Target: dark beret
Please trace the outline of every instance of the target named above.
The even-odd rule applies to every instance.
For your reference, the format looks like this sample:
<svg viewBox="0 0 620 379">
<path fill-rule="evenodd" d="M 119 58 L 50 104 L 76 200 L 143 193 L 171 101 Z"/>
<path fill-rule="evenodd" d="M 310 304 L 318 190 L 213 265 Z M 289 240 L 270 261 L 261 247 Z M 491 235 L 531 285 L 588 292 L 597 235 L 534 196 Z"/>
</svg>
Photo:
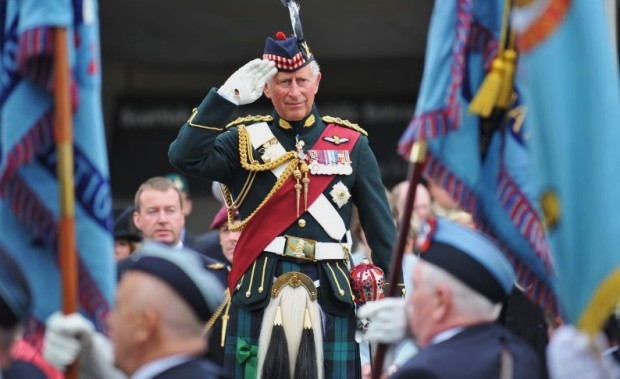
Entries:
<svg viewBox="0 0 620 379">
<path fill-rule="evenodd" d="M 194 311 L 200 320 L 207 321 L 223 301 L 224 289 L 217 278 L 205 267 L 197 253 L 186 249 L 176 249 L 156 242 L 146 241 L 141 249 L 138 260 L 129 267 L 127 271 L 140 271 L 158 278 L 170 286 Z"/>
<path fill-rule="evenodd" d="M 442 218 L 437 218 L 435 228 L 431 235 L 431 241 L 427 249 L 421 252 L 420 258 L 445 270 L 474 290 L 495 303 L 501 302 L 510 294 L 516 278 L 513 268 L 503 252 L 490 238 L 479 232 Z"/>
</svg>

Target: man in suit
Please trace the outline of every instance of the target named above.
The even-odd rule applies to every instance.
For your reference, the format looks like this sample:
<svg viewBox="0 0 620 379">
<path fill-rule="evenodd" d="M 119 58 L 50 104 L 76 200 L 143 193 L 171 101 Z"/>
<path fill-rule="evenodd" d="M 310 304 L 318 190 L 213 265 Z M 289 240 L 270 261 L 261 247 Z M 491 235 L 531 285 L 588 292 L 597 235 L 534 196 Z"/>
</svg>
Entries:
<svg viewBox="0 0 620 379">
<path fill-rule="evenodd" d="M 123 276 L 117 289 L 116 307 L 109 316 L 108 321 L 110 340 L 94 331 L 92 324 L 78 314 L 67 315 L 55 314 L 48 320 L 45 338 L 44 353 L 47 359 L 61 369 L 76 359 L 80 358 L 81 378 L 123 378 L 122 374 L 113 368 L 112 364 L 128 377 L 161 379 L 174 378 L 220 378 L 220 367 L 200 357 L 208 347 L 207 341 L 204 337 L 204 325 L 211 317 L 221 303 L 223 288 L 214 275 L 203 267 L 198 253 L 183 249 L 172 249 L 168 246 L 153 242 L 146 242 L 139 257 Z"/>
<path fill-rule="evenodd" d="M 134 202 L 133 222 L 142 235 L 144 241 L 155 241 L 172 247 L 176 249 L 187 248 L 193 251 L 191 247 L 184 245 L 182 238 L 185 222 L 185 216 L 183 212 L 183 194 L 167 177 L 152 177 L 143 182 L 136 192 Z M 127 269 L 131 265 L 137 260 L 140 250 L 135 253 L 117 262 L 117 275 L 119 279 Z M 201 256 L 204 265 L 214 270 L 220 270 L 224 267 L 216 260 L 206 256 Z"/>
<path fill-rule="evenodd" d="M 430 234 L 430 239 L 414 268 L 412 278 L 413 290 L 405 304 L 402 300 L 389 299 L 368 304 L 358 311 L 358 316 L 371 320 L 366 337 L 374 342 L 393 342 L 403 335 L 405 330 L 398 333 L 393 327 L 395 319 L 406 318 L 411 332 L 421 350 L 395 372 L 391 378 L 460 378 L 467 379 L 490 378 L 511 378 L 515 379 L 538 378 L 540 373 L 538 359 L 532 348 L 525 342 L 495 322 L 500 312 L 502 303 L 513 288 L 515 277 L 512 267 L 500 249 L 489 239 L 480 233 L 447 220 L 438 219 L 434 230 Z"/>
<path fill-rule="evenodd" d="M 329 378 L 354 378 L 360 376 L 359 349 L 354 337 L 356 324 L 347 263 L 351 249 L 350 224 L 353 204 L 357 205 L 374 263 L 387 270 L 395 235 L 395 228 L 376 159 L 370 148 L 366 132 L 357 125 L 337 118 L 320 115 L 314 101 L 322 77 L 319 66 L 302 34 L 298 11 L 289 1 L 289 9 L 295 25 L 295 35 L 290 37 L 281 32 L 266 40 L 262 59 L 253 60 L 238 70 L 219 88 L 213 88 L 182 128 L 169 149 L 170 163 L 182 172 L 222 183 L 228 205 L 238 209 L 241 220 L 234 228 L 242 231 L 236 247 L 229 283 L 233 301 L 226 339 L 226 366 L 235 369 L 235 377 L 244 377 L 255 361 L 265 377 L 283 377 L 287 370 L 292 377 L 297 370 L 309 367 Z M 238 107 L 255 101 L 264 93 L 274 107 L 272 115 L 241 118 L 227 125 L 230 117 Z M 271 337 L 281 337 L 280 327 L 295 329 L 284 332 L 289 347 L 287 360 L 269 353 L 269 346 L 277 345 Z M 311 330 L 315 338 L 315 354 L 298 355 L 302 330 Z M 283 312 L 293 299 L 298 302 L 299 312 Z M 280 371 L 269 371 L 272 363 L 287 363 Z M 237 360 L 241 356 L 251 356 L 246 360 Z M 281 362 L 268 362 L 277 357 Z"/>
<path fill-rule="evenodd" d="M 176 248 L 184 247 L 181 237 L 185 222 L 185 217 L 183 211 L 183 196 L 179 189 L 169 180 L 164 177 L 153 177 L 148 179 L 140 185 L 134 197 L 134 210 L 132 214 L 133 223 L 140 232 L 144 241 L 155 241 Z M 117 276 L 119 280 L 129 266 L 136 261 L 141 250 L 133 254 L 117 261 Z"/>
</svg>

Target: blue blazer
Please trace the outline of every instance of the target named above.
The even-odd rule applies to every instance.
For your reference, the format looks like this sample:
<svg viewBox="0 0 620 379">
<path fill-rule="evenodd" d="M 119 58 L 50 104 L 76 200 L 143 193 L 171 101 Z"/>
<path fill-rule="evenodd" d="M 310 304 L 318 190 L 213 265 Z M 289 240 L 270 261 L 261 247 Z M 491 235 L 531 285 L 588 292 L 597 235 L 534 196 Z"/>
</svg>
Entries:
<svg viewBox="0 0 620 379">
<path fill-rule="evenodd" d="M 500 379 L 500 353 L 503 345 L 511 353 L 514 364 L 513 379 L 540 379 L 539 361 L 533 349 L 525 342 L 511 333 L 505 328 L 494 323 L 486 323 L 467 328 L 450 339 L 426 347 L 422 349 L 390 378 L 395 379 L 423 378 L 428 379 Z"/>
<path fill-rule="evenodd" d="M 223 379 L 224 377 L 220 375 L 221 369 L 214 364 L 206 360 L 197 358 L 173 367 L 153 377 L 153 379 L 194 379 L 198 378 L 203 379 Z"/>
<path fill-rule="evenodd" d="M 48 379 L 48 376 L 39 368 L 33 363 L 19 360 L 11 362 L 10 367 L 6 371 L 2 371 L 3 377 L 6 379 Z"/>
</svg>

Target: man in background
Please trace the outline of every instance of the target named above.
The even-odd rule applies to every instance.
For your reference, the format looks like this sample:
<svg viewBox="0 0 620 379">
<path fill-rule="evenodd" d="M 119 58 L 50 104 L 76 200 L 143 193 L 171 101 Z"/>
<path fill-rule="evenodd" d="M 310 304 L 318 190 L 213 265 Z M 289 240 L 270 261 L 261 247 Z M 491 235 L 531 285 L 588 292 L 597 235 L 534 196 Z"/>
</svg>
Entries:
<svg viewBox="0 0 620 379">
<path fill-rule="evenodd" d="M 218 232 L 219 240 L 220 245 L 227 265 L 232 266 L 234 250 L 240 235 L 240 231 L 231 231 L 228 220 L 227 207 L 222 206 L 214 218 L 209 228 Z M 239 212 L 233 211 L 233 221 L 239 221 Z"/>
<path fill-rule="evenodd" d="M 132 217 L 134 210 L 134 206 L 130 206 L 123 208 L 114 210 L 114 236 L 115 260 L 118 261 L 129 256 L 136 250 L 137 250 L 142 239 L 141 235 L 133 223 Z"/>
<path fill-rule="evenodd" d="M 134 209 L 132 216 L 134 225 L 141 233 L 144 241 L 155 241 L 176 248 L 183 248 L 181 237 L 185 222 L 185 217 L 183 213 L 183 195 L 166 177 L 152 177 L 143 182 L 136 192 L 134 199 Z M 117 275 L 118 279 L 137 258 L 134 254 L 117 262 Z"/>
</svg>

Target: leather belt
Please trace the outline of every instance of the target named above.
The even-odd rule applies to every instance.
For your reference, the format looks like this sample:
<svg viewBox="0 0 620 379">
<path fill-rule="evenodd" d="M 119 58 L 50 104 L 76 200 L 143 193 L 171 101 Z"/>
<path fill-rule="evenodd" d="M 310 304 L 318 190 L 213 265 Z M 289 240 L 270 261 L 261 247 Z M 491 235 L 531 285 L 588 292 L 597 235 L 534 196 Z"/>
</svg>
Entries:
<svg viewBox="0 0 620 379">
<path fill-rule="evenodd" d="M 312 240 L 288 235 L 276 237 L 264 250 L 278 255 L 287 256 L 300 259 L 305 259 L 313 261 L 324 260 L 334 260 L 345 259 L 351 251 L 351 242 L 344 243 L 320 242 Z M 349 231 L 346 236 L 349 237 Z"/>
</svg>

